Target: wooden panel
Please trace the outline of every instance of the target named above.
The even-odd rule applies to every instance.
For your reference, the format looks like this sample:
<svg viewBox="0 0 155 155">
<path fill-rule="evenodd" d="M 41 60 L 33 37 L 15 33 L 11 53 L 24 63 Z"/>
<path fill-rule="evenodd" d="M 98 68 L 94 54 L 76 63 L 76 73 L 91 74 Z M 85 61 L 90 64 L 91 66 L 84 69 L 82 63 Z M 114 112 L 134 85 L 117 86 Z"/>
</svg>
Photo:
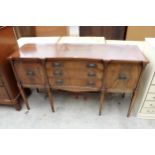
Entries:
<svg viewBox="0 0 155 155">
<path fill-rule="evenodd" d="M 141 64 L 136 63 L 130 64 L 132 63 L 127 63 L 115 62 L 108 64 L 108 65 L 105 81 L 106 88 L 111 91 L 111 90 L 113 91 L 117 90 L 118 91 L 133 91 L 136 87 L 141 71 L 142 67 L 141 68 Z"/>
<path fill-rule="evenodd" d="M 23 85 L 44 85 L 45 83 L 44 74 L 41 63 L 37 62 L 30 60 L 32 61 L 15 61 L 14 63 L 15 69 L 20 80 Z"/>
<path fill-rule="evenodd" d="M 128 27 L 124 26 L 80 26 L 80 36 L 103 36 L 107 39 L 113 39 L 120 40 L 124 40 L 126 35 L 126 28 Z"/>
<path fill-rule="evenodd" d="M 68 32 L 68 27 L 66 26 L 36 26 L 35 28 L 35 32 L 36 36 L 40 37 L 43 36 L 64 36 L 69 35 Z"/>
<path fill-rule="evenodd" d="M 10 99 L 6 91 L 5 87 L 0 87 L 0 100 L 9 100 Z"/>
<path fill-rule="evenodd" d="M 33 44 L 26 44 L 20 48 L 21 49 L 17 51 L 10 56 L 10 58 L 42 58 L 40 59 L 47 58 L 52 58 L 75 59 L 73 60 L 82 59 L 89 59 L 111 61 L 122 61 L 141 62 L 148 63 L 147 59 L 138 47 L 134 45 L 97 45 L 99 44 L 91 45 L 85 45 L 79 44 L 81 45 L 75 44 L 48 44 L 35 43 Z"/>
<path fill-rule="evenodd" d="M 0 29 L 0 79 L 0 85 L 4 87 L 2 87 L 0 88 L 1 90 L 0 104 L 6 104 L 13 105 L 18 104 L 17 96 L 19 96 L 19 92 L 14 75 L 12 71 L 11 65 L 7 59 L 8 56 L 15 51 L 19 50 L 18 49 L 18 46 L 16 38 L 14 32 L 13 27 L 3 27 L 1 28 Z"/>
<path fill-rule="evenodd" d="M 126 38 L 126 40 L 143 40 L 148 37 L 155 37 L 155 26 L 128 26 Z"/>
<path fill-rule="evenodd" d="M 0 62 L 5 61 L 8 56 L 16 50 L 18 50 L 18 46 L 17 41 L 15 37 L 13 29 L 10 27 L 2 27 L 0 30 Z"/>
</svg>

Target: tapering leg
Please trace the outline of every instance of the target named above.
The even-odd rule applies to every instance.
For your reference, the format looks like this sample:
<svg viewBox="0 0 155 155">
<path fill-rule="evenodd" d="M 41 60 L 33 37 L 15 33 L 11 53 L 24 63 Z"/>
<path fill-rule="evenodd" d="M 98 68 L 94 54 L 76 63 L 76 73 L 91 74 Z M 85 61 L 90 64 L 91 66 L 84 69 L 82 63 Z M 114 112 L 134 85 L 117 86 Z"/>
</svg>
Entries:
<svg viewBox="0 0 155 155">
<path fill-rule="evenodd" d="M 21 109 L 20 103 L 16 103 L 14 106 L 17 111 L 20 111 Z"/>
<path fill-rule="evenodd" d="M 127 115 L 127 117 L 129 117 L 133 109 L 135 104 L 135 100 L 137 96 L 137 91 L 134 91 L 133 94 L 129 107 Z"/>
<path fill-rule="evenodd" d="M 52 95 L 50 91 L 50 89 L 46 90 L 48 91 L 48 96 L 49 98 L 52 111 L 53 112 L 55 112 L 54 104 Z"/>
<path fill-rule="evenodd" d="M 101 91 L 100 98 L 100 104 L 99 111 L 99 115 L 101 115 L 104 102 L 104 93 L 105 92 Z"/>
<path fill-rule="evenodd" d="M 123 93 L 122 96 L 123 99 L 125 97 L 125 93 Z"/>
<path fill-rule="evenodd" d="M 22 97 L 25 103 L 28 110 L 30 110 L 30 108 L 25 94 L 21 85 L 19 83 L 18 85 L 19 89 Z"/>
</svg>

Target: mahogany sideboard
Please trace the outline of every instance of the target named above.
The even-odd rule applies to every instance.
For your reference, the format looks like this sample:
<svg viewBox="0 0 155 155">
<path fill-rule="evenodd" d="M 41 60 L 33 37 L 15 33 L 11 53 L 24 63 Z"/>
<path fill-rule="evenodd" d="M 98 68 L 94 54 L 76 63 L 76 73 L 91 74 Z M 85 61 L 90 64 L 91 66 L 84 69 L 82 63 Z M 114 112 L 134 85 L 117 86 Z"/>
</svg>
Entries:
<svg viewBox="0 0 155 155">
<path fill-rule="evenodd" d="M 18 50 L 11 55 L 9 57 L 14 73 L 16 77 L 19 89 L 28 109 L 29 109 L 29 105 L 26 97 L 23 90 L 24 87 L 32 88 L 44 88 L 47 90 L 53 112 L 54 110 L 55 112 L 52 95 L 52 90 L 56 89 L 69 91 L 76 92 L 100 92 L 99 116 L 102 111 L 104 101 L 104 97 L 106 93 L 110 92 L 129 93 L 133 93 L 132 98 L 129 107 L 127 116 L 130 116 L 132 110 L 135 102 L 134 101 L 137 95 L 138 91 L 138 86 L 142 72 L 148 61 L 138 47 L 134 45 L 105 45 L 101 44 L 99 45 L 95 44 L 91 45 L 87 44 L 45 44 L 33 43 L 35 44 L 25 44 Z"/>
<path fill-rule="evenodd" d="M 12 105 L 17 109 L 15 110 L 20 110 L 20 105 L 18 99 L 20 95 L 19 89 L 18 89 L 16 80 L 13 73 L 11 66 L 8 60 L 7 59 L 8 56 L 15 51 L 18 50 L 18 45 L 15 37 L 14 32 L 12 27 L 0 27 L 0 104 L 8 105 Z"/>
</svg>

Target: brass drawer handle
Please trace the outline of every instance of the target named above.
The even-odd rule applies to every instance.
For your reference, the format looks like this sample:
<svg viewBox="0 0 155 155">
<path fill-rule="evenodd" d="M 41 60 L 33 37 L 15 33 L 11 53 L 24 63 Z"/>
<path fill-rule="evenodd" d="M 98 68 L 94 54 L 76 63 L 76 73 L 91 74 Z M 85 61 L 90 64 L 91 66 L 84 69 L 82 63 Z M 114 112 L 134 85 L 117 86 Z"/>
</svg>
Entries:
<svg viewBox="0 0 155 155">
<path fill-rule="evenodd" d="M 88 66 L 87 67 L 91 68 L 95 68 L 96 66 L 96 64 L 94 63 L 90 63 L 86 65 Z"/>
<path fill-rule="evenodd" d="M 60 67 L 61 65 L 62 64 L 58 62 L 54 62 L 53 65 L 53 67 Z"/>
<path fill-rule="evenodd" d="M 96 76 L 95 72 L 88 72 L 88 76 L 91 77 L 95 77 Z"/>
<path fill-rule="evenodd" d="M 56 80 L 56 84 L 58 85 L 62 85 L 63 84 L 63 80 L 59 79 L 60 80 Z"/>
<path fill-rule="evenodd" d="M 33 71 L 29 70 L 26 72 L 27 76 L 34 76 L 35 74 Z"/>
<path fill-rule="evenodd" d="M 94 86 L 95 84 L 95 82 L 93 81 L 88 81 L 87 84 L 89 86 Z"/>
<path fill-rule="evenodd" d="M 54 71 L 54 75 L 57 76 L 61 76 L 62 75 L 62 71 Z"/>
<path fill-rule="evenodd" d="M 118 78 L 120 80 L 127 80 L 127 78 L 124 74 L 120 74 Z"/>
</svg>

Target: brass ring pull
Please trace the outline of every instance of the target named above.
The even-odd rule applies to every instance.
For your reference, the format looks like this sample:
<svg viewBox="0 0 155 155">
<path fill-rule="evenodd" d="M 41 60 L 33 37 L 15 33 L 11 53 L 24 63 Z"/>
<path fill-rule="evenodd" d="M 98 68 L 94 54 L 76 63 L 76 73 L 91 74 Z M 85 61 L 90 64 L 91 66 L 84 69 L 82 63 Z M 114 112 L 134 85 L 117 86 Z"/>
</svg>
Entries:
<svg viewBox="0 0 155 155">
<path fill-rule="evenodd" d="M 127 79 L 126 75 L 122 74 L 120 74 L 118 78 L 120 80 L 127 80 Z"/>
<path fill-rule="evenodd" d="M 91 68 L 95 68 L 96 66 L 96 64 L 94 63 L 90 63 L 86 65 L 88 66 L 87 67 Z"/>
<path fill-rule="evenodd" d="M 53 65 L 53 67 L 60 67 L 61 65 L 62 64 L 58 62 L 54 62 Z"/>
<path fill-rule="evenodd" d="M 95 84 L 95 82 L 93 81 L 88 81 L 87 84 L 89 86 L 94 86 Z"/>
<path fill-rule="evenodd" d="M 88 72 L 88 76 L 91 77 L 95 77 L 96 76 L 95 72 Z"/>
<path fill-rule="evenodd" d="M 61 76 L 62 75 L 62 71 L 55 71 L 54 74 L 56 76 Z"/>
<path fill-rule="evenodd" d="M 60 80 L 56 80 L 56 84 L 60 85 L 63 84 L 63 80 L 59 79 Z"/>
</svg>

